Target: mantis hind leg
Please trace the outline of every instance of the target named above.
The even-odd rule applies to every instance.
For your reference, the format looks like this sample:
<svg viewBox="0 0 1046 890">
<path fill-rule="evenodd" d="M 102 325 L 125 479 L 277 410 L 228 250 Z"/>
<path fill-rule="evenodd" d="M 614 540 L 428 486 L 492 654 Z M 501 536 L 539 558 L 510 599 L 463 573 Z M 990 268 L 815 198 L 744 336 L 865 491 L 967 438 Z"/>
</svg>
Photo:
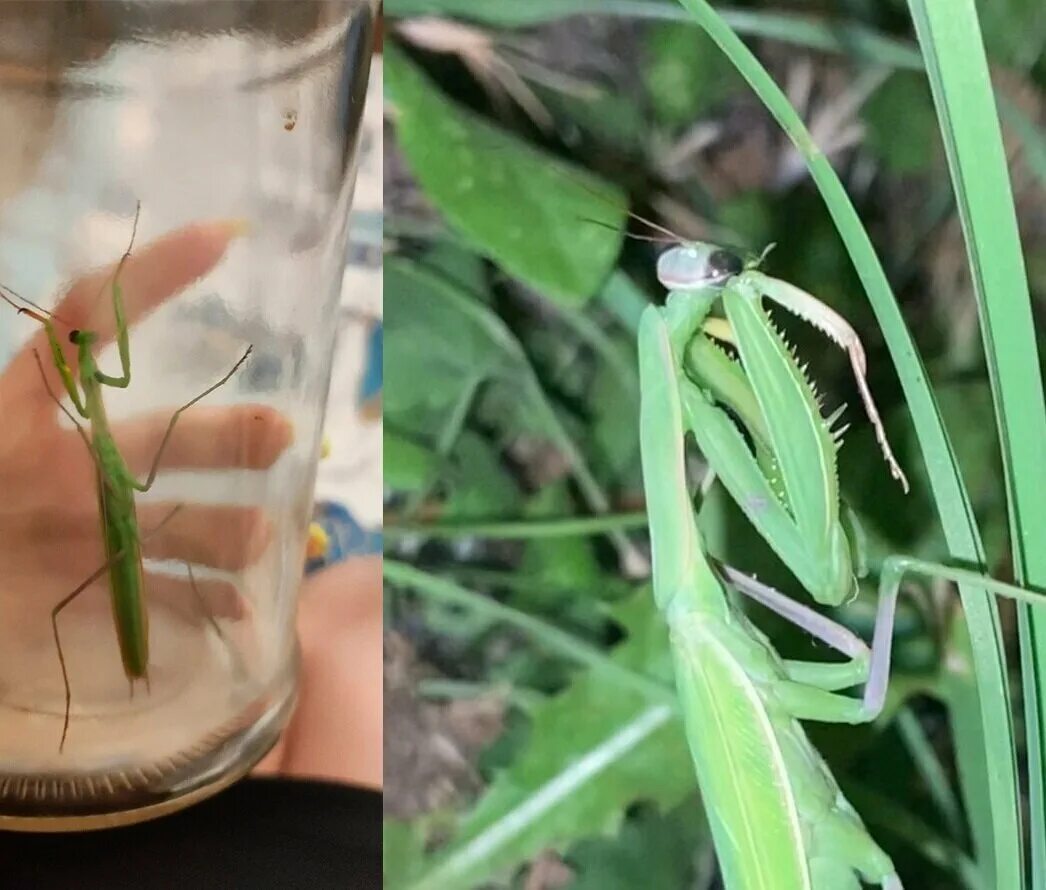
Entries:
<svg viewBox="0 0 1046 890">
<path fill-rule="evenodd" d="M 814 853 L 810 860 L 813 890 L 860 890 L 860 880 L 887 890 L 904 890 L 892 861 L 874 842 L 850 805 L 840 795 L 839 806 L 812 827 Z"/>
<path fill-rule="evenodd" d="M 861 884 L 852 868 L 847 864 L 831 859 L 815 859 L 810 861 L 811 883 L 813 890 L 861 890 Z"/>
<path fill-rule="evenodd" d="M 196 582 L 191 563 L 185 561 L 185 565 L 194 595 L 200 607 L 201 613 L 228 651 L 233 661 L 232 669 L 236 676 L 242 678 L 246 676 L 247 672 L 243 657 L 223 631 Z"/>
</svg>

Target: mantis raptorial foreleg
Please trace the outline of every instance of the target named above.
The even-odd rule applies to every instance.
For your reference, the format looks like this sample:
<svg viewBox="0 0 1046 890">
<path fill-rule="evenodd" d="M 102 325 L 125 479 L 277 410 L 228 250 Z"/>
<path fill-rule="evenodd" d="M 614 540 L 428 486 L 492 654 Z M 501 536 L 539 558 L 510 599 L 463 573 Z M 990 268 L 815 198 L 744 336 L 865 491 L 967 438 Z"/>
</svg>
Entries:
<svg viewBox="0 0 1046 890">
<path fill-rule="evenodd" d="M 866 380 L 866 360 L 859 338 L 843 318 L 805 291 L 757 271 L 763 256 L 746 262 L 730 251 L 699 243 L 685 243 L 664 253 L 658 261 L 658 277 L 670 290 L 663 314 L 679 365 L 685 418 L 711 468 L 755 528 L 819 603 L 837 605 L 856 593 L 855 576 L 863 575 L 862 537 L 854 514 L 841 505 L 835 459 L 842 431 L 834 428 L 838 413 L 822 418 L 821 401 L 807 376 L 761 306 L 765 296 L 817 327 L 847 351 L 862 399 L 892 473 L 907 490 L 907 482 L 891 451 Z M 738 352 L 737 362 L 712 340 L 728 341 Z M 726 318 L 710 315 L 715 303 L 722 303 Z"/>
<path fill-rule="evenodd" d="M 746 272 L 743 277 L 752 285 L 755 290 L 820 330 L 847 353 L 858 389 L 866 412 L 874 428 L 878 442 L 893 475 L 907 494 L 910 484 L 893 453 L 885 433 L 885 429 L 871 393 L 867 381 L 867 362 L 862 343 L 854 330 L 845 319 L 828 306 L 810 294 L 791 284 L 771 277 L 754 269 Z"/>
</svg>

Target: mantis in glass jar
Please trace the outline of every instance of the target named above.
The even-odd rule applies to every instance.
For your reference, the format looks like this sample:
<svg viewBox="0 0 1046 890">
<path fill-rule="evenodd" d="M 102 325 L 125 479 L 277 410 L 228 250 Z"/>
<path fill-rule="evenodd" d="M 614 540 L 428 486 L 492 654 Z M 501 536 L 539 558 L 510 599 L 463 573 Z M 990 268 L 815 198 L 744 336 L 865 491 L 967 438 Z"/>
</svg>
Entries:
<svg viewBox="0 0 1046 890">
<path fill-rule="evenodd" d="M 1041 605 L 1046 597 L 966 571 L 899 556 L 886 558 L 881 571 L 878 608 L 871 647 L 843 626 L 732 568 L 714 566 L 706 556 L 686 484 L 684 436 L 692 434 L 710 467 L 751 522 L 817 602 L 836 606 L 856 593 L 854 536 L 840 507 L 836 468 L 837 435 L 822 414 L 814 390 L 761 304 L 767 296 L 820 328 L 847 349 L 870 418 L 894 477 L 907 489 L 907 482 L 890 449 L 864 379 L 864 354 L 847 322 L 810 295 L 757 270 L 762 257 L 745 263 L 736 253 L 706 244 L 685 242 L 661 255 L 657 275 L 670 292 L 664 307 L 648 306 L 641 319 L 638 342 L 641 391 L 640 443 L 652 545 L 654 597 L 669 626 L 680 705 L 725 884 L 728 890 L 858 890 L 862 881 L 890 890 L 903 887 L 890 859 L 875 842 L 800 725 L 800 719 L 853 724 L 873 721 L 883 708 L 888 682 L 895 606 L 902 579 L 908 572 L 975 583 L 1000 595 Z M 785 660 L 726 595 L 728 584 L 846 656 L 846 661 L 812 662 Z M 730 358 L 708 335 L 734 344 L 741 362 Z M 864 685 L 860 699 L 840 691 Z M 726 319 L 709 314 L 721 300 Z"/>
<path fill-rule="evenodd" d="M 126 388 L 131 382 L 129 328 L 136 320 L 217 265 L 232 239 L 245 232 L 241 220 L 191 224 L 154 242 L 132 258 L 130 245 L 114 268 L 77 282 L 53 313 L 3 287 L 0 299 L 43 328 L 0 373 L 0 401 L 14 418 L 0 439 L 0 479 L 6 495 L 0 521 L 36 529 L 21 546 L 11 542 L 0 554 L 9 584 L 25 577 L 25 601 L 56 583 L 51 629 L 64 695 L 59 751 L 65 749 L 74 693 L 59 628 L 61 612 L 100 579 L 106 580 L 122 668 L 132 690 L 137 680 L 149 685 L 150 657 L 147 597 L 179 602 L 191 592 L 200 615 L 224 642 L 216 617 L 238 617 L 243 605 L 229 582 L 194 578 L 193 564 L 236 570 L 249 558 L 264 519 L 250 508 L 180 504 L 172 508 L 134 503 L 136 494 L 151 489 L 163 464 L 179 468 L 269 467 L 291 441 L 289 421 L 273 409 L 260 405 L 237 405 L 193 411 L 180 423 L 184 413 L 231 380 L 249 358 L 249 347 L 220 379 L 173 413 L 111 423 L 104 400 L 104 387 Z M 148 543 L 186 566 L 187 581 L 143 569 L 143 545 Z M 98 366 L 96 352 L 111 339 L 116 341 L 120 371 L 109 375 Z M 93 513 L 105 554 L 99 559 L 87 527 Z M 99 297 L 108 291 L 111 316 L 97 311 Z M 59 408 L 72 428 L 65 430 L 55 422 Z M 85 579 L 62 599 L 57 598 L 74 585 L 65 578 Z M 58 392 L 68 397 L 71 409 L 60 401 Z"/>
</svg>

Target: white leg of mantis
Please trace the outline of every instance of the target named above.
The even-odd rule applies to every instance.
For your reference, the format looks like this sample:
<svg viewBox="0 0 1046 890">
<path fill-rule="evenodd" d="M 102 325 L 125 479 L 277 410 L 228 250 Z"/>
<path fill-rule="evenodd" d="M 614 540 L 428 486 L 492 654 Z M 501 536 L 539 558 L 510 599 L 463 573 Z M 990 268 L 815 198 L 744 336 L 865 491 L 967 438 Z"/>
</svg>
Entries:
<svg viewBox="0 0 1046 890">
<path fill-rule="evenodd" d="M 863 642 L 848 630 L 776 590 L 729 567 L 724 567 L 724 575 L 738 590 L 853 660 L 845 665 L 798 662 L 786 662 L 790 679 L 777 686 L 779 696 L 793 706 L 796 718 L 835 722 L 860 723 L 874 721 L 882 711 L 888 688 L 896 607 L 903 577 L 910 573 L 945 579 L 957 584 L 970 584 L 1004 597 L 1039 606 L 1046 606 L 1046 595 L 987 577 L 975 571 L 956 568 L 903 556 L 891 556 L 884 560 L 880 576 L 879 597 L 870 652 Z M 833 676 L 843 679 L 857 674 L 862 662 L 866 669 L 866 680 L 862 697 L 858 700 L 828 692 Z M 834 688 L 846 688 L 842 682 Z"/>
<path fill-rule="evenodd" d="M 847 657 L 848 662 L 812 662 L 784 660 L 787 677 L 791 680 L 825 690 L 846 689 L 868 682 L 872 653 L 867 644 L 849 629 L 769 586 L 727 565 L 722 565 L 721 569 L 728 582 L 738 591 Z"/>
<path fill-rule="evenodd" d="M 892 651 L 893 628 L 901 577 L 905 571 L 917 571 L 932 564 L 892 557 L 884 562 L 871 649 L 845 627 L 796 602 L 786 595 L 733 569 L 724 568 L 725 576 L 738 590 L 828 645 L 851 658 L 851 662 L 844 664 L 805 662 L 787 662 L 789 680 L 776 685 L 778 694 L 792 706 L 798 718 L 829 722 L 861 723 L 873 721 L 882 711 L 888 686 Z M 863 694 L 860 700 L 830 692 L 835 674 L 841 674 L 842 680 L 833 688 L 842 689 L 864 682 Z M 946 567 L 933 565 L 931 570 L 924 569 L 925 573 L 939 575 L 948 571 Z M 982 584 L 991 579 L 981 579 Z"/>
<path fill-rule="evenodd" d="M 909 484 L 889 445 L 882 422 L 866 380 L 867 362 L 863 347 L 857 334 L 845 319 L 815 297 L 797 287 L 754 270 L 749 270 L 738 277 L 746 280 L 760 293 L 820 330 L 847 353 L 866 412 L 875 429 L 877 439 L 894 478 L 900 482 L 905 492 L 909 492 Z"/>
</svg>

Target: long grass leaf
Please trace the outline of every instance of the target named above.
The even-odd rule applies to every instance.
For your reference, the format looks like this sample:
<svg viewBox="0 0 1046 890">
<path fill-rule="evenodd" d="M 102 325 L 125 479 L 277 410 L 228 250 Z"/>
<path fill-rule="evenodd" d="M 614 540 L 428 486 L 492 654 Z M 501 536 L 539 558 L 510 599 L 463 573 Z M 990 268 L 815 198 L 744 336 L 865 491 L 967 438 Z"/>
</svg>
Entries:
<svg viewBox="0 0 1046 890">
<path fill-rule="evenodd" d="M 585 517 L 572 516 L 560 518 L 474 522 L 414 523 L 392 523 L 385 526 L 384 531 L 385 535 L 394 537 L 418 536 L 428 538 L 450 538 L 471 537 L 494 538 L 506 540 L 524 540 L 573 536 L 595 536 L 615 532 L 647 528 L 648 518 L 645 511 L 631 513 L 613 514 Z"/>
<path fill-rule="evenodd" d="M 1014 566 L 1019 582 L 1038 587 L 1046 583 L 1046 474 L 1043 459 L 1046 442 L 1046 409 L 1031 304 L 1003 142 L 974 0 L 909 0 L 937 108 L 966 244 L 978 307 L 1001 444 Z M 1043 733 L 1046 729 L 1046 704 L 1043 700 L 1043 684 L 1046 680 L 1046 608 L 1022 606 L 1018 608 L 1028 743 L 1033 887 L 1046 885 L 1046 812 L 1044 806 Z"/>
<path fill-rule="evenodd" d="M 628 18 L 649 21 L 689 23 L 690 17 L 670 0 L 528 0 L 524 2 L 507 3 L 503 0 L 386 0 L 385 10 L 392 17 L 432 15 L 455 16 L 491 26 L 506 28 L 534 26 L 581 14 Z M 842 53 L 882 65 L 916 70 L 922 66 L 919 53 L 910 43 L 881 34 L 871 28 L 843 20 L 833 20 L 792 13 L 778 13 L 764 10 L 724 9 L 719 13 L 737 33 L 752 37 L 769 39 L 826 52 Z"/>
</svg>

